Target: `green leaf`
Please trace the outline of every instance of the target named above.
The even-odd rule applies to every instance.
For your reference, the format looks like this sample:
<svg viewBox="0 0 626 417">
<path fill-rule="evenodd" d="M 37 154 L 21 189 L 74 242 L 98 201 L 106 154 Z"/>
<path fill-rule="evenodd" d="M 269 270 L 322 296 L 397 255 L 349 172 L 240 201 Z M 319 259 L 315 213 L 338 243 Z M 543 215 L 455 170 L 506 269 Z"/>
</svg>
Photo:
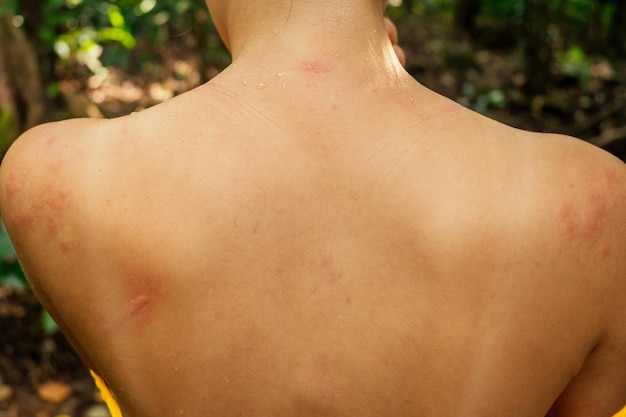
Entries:
<svg viewBox="0 0 626 417">
<path fill-rule="evenodd" d="M 47 311 L 43 310 L 42 312 L 41 319 L 42 327 L 45 333 L 49 335 L 52 334 L 56 333 L 60 330 L 57 324 L 50 315 Z"/>
<path fill-rule="evenodd" d="M 125 30 L 120 28 L 104 28 L 98 32 L 99 40 L 104 41 L 113 41 L 121 43 L 126 49 L 132 49 L 136 46 L 136 41 L 134 37 L 129 33 Z"/>
<path fill-rule="evenodd" d="M 125 20 L 118 6 L 111 6 L 109 9 L 108 13 L 108 17 L 111 24 L 114 28 L 123 28 L 125 25 Z"/>
</svg>

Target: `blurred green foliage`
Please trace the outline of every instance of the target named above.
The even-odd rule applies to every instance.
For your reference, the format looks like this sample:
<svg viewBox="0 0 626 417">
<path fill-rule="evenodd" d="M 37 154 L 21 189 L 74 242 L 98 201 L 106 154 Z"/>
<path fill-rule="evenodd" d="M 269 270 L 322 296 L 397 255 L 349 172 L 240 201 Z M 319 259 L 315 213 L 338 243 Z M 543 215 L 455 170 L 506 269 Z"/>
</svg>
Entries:
<svg viewBox="0 0 626 417">
<path fill-rule="evenodd" d="M 9 13 L 13 15 L 24 17 L 27 30 L 38 43 L 42 56 L 48 56 L 51 51 L 63 63 L 77 62 L 88 67 L 91 71 L 96 72 L 102 68 L 103 60 L 108 60 L 107 64 L 123 65 L 128 63 L 128 55 L 135 47 L 139 39 L 144 39 L 150 44 L 157 46 L 162 44 L 168 39 L 190 30 L 206 29 L 213 30 L 204 1 L 200 0 L 148 0 L 136 1 L 56 0 L 46 0 L 36 3 L 8 0 L 0 4 L 0 15 Z"/>
<path fill-rule="evenodd" d="M 18 262 L 13 245 L 12 244 L 7 233 L 6 229 L 3 224 L 0 224 L 0 285 L 13 288 L 24 288 L 28 287 L 28 284 Z"/>
<path fill-rule="evenodd" d="M 18 261 L 13 244 L 12 244 L 4 225 L 0 220 L 0 286 L 17 290 L 29 289 L 29 285 Z M 47 334 L 53 334 L 59 331 L 58 326 L 46 311 L 42 309 L 41 316 L 41 322 L 42 330 Z"/>
<path fill-rule="evenodd" d="M 155 58 L 152 54 L 172 39 L 193 32 L 201 48 L 205 65 L 210 61 L 226 62 L 228 54 L 217 38 L 215 29 L 208 14 L 204 0 L 145 0 L 135 1 L 57 0 L 29 1 L 5 0 L 0 2 L 0 15 L 7 13 L 25 17 L 25 26 L 38 38 L 41 55 L 45 57 L 55 56 L 57 61 L 66 64 L 77 63 L 97 72 L 110 65 L 141 70 L 141 64 Z M 620 0 L 546 0 L 550 16 L 545 20 L 551 25 L 559 26 L 560 30 L 549 29 L 546 42 L 563 43 L 563 51 L 576 46 L 588 54 L 591 49 L 597 52 L 598 43 L 587 42 L 582 39 L 588 35 L 592 23 L 600 26 L 595 30 L 605 37 L 614 32 L 616 7 Z M 525 10 L 533 4 L 533 0 L 474 0 L 477 5 L 477 17 L 494 21 L 507 21 L 520 27 L 524 24 Z M 419 14 L 434 13 L 452 15 L 465 0 L 392 0 L 388 15 L 399 19 L 410 13 Z M 138 54 L 140 62 L 132 54 L 139 42 L 143 46 Z M 607 50 L 611 48 L 612 42 L 602 42 L 600 47 Z M 519 29 L 517 37 L 524 37 L 524 32 Z M 595 15 L 597 22 L 590 22 Z M 55 80 L 43 80 L 49 83 Z"/>
</svg>

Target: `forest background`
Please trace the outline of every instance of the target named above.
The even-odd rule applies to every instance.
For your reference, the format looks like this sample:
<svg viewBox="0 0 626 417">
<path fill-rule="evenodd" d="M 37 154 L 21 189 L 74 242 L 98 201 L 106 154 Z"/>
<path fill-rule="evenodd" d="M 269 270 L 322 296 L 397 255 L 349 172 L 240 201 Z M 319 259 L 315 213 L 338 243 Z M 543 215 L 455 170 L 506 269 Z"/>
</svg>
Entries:
<svg viewBox="0 0 626 417">
<path fill-rule="evenodd" d="M 422 84 L 474 110 L 495 119 L 523 129 L 573 135 L 602 147 L 626 161 L 626 0 L 391 0 L 388 14 L 398 25 L 401 43 L 407 54 L 407 70 Z M 230 56 L 218 37 L 203 0 L 143 0 L 139 1 L 63 0 L 0 0 L 0 157 L 23 131 L 39 123 L 73 117 L 114 117 L 150 107 L 208 81 L 230 63 Z M 87 373 L 49 316 L 42 311 L 29 289 L 5 230 L 0 228 L 0 417 L 37 416 L 103 417 L 107 415 Z"/>
</svg>

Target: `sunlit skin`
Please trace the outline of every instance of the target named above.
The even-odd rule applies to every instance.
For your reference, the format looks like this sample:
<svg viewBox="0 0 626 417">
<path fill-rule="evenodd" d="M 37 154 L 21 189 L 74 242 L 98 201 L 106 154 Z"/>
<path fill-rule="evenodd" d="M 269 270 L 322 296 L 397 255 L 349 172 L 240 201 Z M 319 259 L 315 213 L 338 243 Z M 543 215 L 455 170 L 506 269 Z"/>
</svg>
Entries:
<svg viewBox="0 0 626 417">
<path fill-rule="evenodd" d="M 610 417 L 626 404 L 626 167 L 617 159 L 576 139 L 518 131 L 480 116 L 426 89 L 404 71 L 387 34 L 380 0 L 212 0 L 207 2 L 218 29 L 233 53 L 234 63 L 209 83 L 141 113 L 107 121 L 75 120 L 44 125 L 28 132 L 14 144 L 1 166 L 1 211 L 32 287 L 86 362 L 111 388 L 125 417 L 316 416 Z"/>
</svg>

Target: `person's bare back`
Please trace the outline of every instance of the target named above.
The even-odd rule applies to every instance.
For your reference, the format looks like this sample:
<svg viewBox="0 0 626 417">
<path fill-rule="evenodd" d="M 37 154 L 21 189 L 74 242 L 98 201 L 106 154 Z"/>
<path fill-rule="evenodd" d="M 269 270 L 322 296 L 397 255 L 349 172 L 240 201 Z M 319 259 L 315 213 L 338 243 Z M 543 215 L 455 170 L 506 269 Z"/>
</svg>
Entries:
<svg viewBox="0 0 626 417">
<path fill-rule="evenodd" d="M 384 416 L 546 416 L 611 416 L 626 402 L 626 313 L 618 306 L 626 291 L 626 171 L 622 162 L 575 139 L 518 131 L 481 117 L 423 88 L 400 71 L 394 78 L 355 74 L 351 61 L 328 55 L 306 55 L 291 61 L 255 66 L 242 59 L 206 85 L 142 113 L 107 121 L 74 120 L 36 128 L 15 144 L 2 166 L 2 213 L 33 287 L 90 367 L 103 376 L 120 403 L 125 417 L 164 416 Z"/>
</svg>

